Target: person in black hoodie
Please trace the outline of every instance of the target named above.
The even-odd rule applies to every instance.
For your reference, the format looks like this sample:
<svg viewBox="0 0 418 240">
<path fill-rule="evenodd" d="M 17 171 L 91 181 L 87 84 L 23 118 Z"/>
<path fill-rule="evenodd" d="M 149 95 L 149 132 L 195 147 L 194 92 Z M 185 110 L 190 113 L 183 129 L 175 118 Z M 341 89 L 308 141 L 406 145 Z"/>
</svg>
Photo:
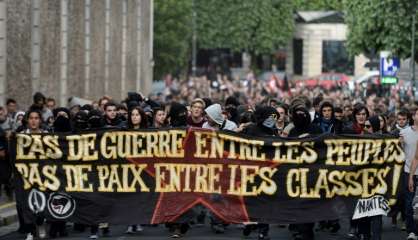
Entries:
<svg viewBox="0 0 418 240">
<path fill-rule="evenodd" d="M 99 129 L 105 127 L 105 122 L 101 111 L 99 110 L 94 110 L 96 109 L 89 111 L 87 118 L 88 125 L 88 129 Z"/>
<path fill-rule="evenodd" d="M 72 131 L 70 117 L 70 111 L 66 108 L 57 108 L 53 110 L 54 119 L 53 126 L 54 133 L 55 132 L 61 133 L 66 132 L 70 132 Z"/>
<path fill-rule="evenodd" d="M 88 125 L 88 111 L 84 110 L 80 110 L 74 117 L 72 120 L 72 127 L 74 132 L 76 133 L 87 130 L 89 126 Z"/>
<path fill-rule="evenodd" d="M 299 138 L 307 137 L 311 135 L 317 135 L 322 133 L 321 129 L 316 125 L 311 123 L 311 118 L 310 114 L 308 110 L 304 105 L 297 104 L 291 109 L 292 116 L 292 120 L 294 124 L 294 128 L 290 130 L 288 137 Z M 300 224 L 293 224 L 288 228 L 293 228 L 296 230 L 296 234 L 294 235 L 294 239 L 301 240 L 310 240 L 314 239 L 314 233 L 313 231 L 314 223 L 304 223 Z"/>
<path fill-rule="evenodd" d="M 53 110 L 54 121 L 53 124 L 53 129 L 54 133 L 65 133 L 70 132 L 72 131 L 70 119 L 70 111 L 66 108 L 57 108 Z M 49 234 L 50 238 L 56 238 L 58 234 L 62 237 L 68 236 L 68 234 L 66 230 L 66 222 L 64 221 L 51 221 L 50 224 Z"/>
<path fill-rule="evenodd" d="M 174 101 L 171 105 L 170 110 L 168 116 L 169 122 L 171 127 L 186 127 L 187 125 L 187 117 L 188 115 L 186 106 L 185 106 L 182 104 L 175 102 Z"/>
<path fill-rule="evenodd" d="M 228 120 L 235 122 L 237 125 L 239 122 L 239 116 L 238 111 L 237 109 L 240 104 L 237 98 L 231 96 L 227 98 L 225 102 L 225 111 L 227 114 Z"/>
<path fill-rule="evenodd" d="M 265 137 L 272 136 L 277 136 L 276 125 L 277 119 L 279 118 L 279 114 L 276 109 L 270 106 L 261 106 L 257 107 L 254 113 L 256 123 L 249 126 L 243 130 L 243 133 L 248 135 L 255 136 Z M 268 235 L 269 233 L 269 224 L 263 223 L 257 223 L 256 227 L 259 230 L 258 239 L 269 239 Z M 255 226 L 253 225 L 246 225 L 243 231 L 243 236 L 248 236 L 255 227 Z"/>
<path fill-rule="evenodd" d="M 95 110 L 91 110 L 88 114 L 88 130 L 94 130 L 101 129 L 106 126 L 104 118 L 101 111 L 99 110 L 93 109 Z M 99 226 L 97 225 L 92 225 L 90 230 L 91 236 L 90 234 L 90 239 L 97 239 L 98 237 L 98 232 Z M 103 224 L 106 226 L 102 228 L 102 233 L 104 236 L 108 236 L 110 232 L 110 229 L 108 224 Z"/>
<path fill-rule="evenodd" d="M 171 128 L 172 127 L 186 127 L 187 125 L 187 107 L 182 104 L 175 102 L 174 101 L 171 105 L 170 110 L 168 116 Z M 189 218 L 189 216 L 184 215 L 184 219 L 180 220 L 177 222 L 171 223 L 167 223 L 166 225 L 172 233 L 171 237 L 174 238 L 179 238 L 184 234 L 187 232 L 190 227 L 188 222 Z"/>
</svg>

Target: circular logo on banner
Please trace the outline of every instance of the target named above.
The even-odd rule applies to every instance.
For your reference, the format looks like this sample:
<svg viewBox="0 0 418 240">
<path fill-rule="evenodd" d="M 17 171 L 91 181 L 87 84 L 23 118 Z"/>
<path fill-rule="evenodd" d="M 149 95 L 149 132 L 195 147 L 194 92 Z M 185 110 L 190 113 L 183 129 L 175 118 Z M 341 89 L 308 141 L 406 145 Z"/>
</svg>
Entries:
<svg viewBox="0 0 418 240">
<path fill-rule="evenodd" d="M 74 213 L 76 206 L 74 199 L 72 199 L 69 195 L 62 193 L 52 193 L 49 198 L 48 201 L 48 209 L 50 213 L 54 218 L 59 219 L 65 219 L 69 217 Z"/>
<path fill-rule="evenodd" d="M 35 189 L 32 189 L 28 197 L 28 204 L 31 211 L 36 214 L 36 213 L 43 212 L 46 206 L 46 198 L 44 193 Z"/>
</svg>

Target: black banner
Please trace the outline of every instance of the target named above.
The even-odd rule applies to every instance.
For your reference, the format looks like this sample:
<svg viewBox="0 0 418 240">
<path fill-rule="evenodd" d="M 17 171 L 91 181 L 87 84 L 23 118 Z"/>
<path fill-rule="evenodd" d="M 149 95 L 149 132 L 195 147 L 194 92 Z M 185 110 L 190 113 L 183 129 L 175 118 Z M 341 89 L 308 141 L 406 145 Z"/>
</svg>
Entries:
<svg viewBox="0 0 418 240">
<path fill-rule="evenodd" d="M 399 144 L 399 139 L 392 136 L 347 136 L 325 135 L 303 139 L 259 138 L 228 132 L 207 131 L 200 129 L 156 129 L 152 130 L 132 131 L 107 130 L 77 134 L 17 134 L 10 145 L 17 176 L 17 202 L 28 220 L 39 214 L 49 219 L 65 220 L 88 224 L 106 222 L 119 224 L 156 223 L 184 221 L 193 216 L 195 206 L 203 205 L 219 219 L 229 223 L 238 223 L 252 221 L 271 223 L 302 223 L 352 216 L 358 200 L 381 196 L 375 202 L 382 202 L 389 206 L 395 203 L 399 181 L 403 168 L 404 153 Z M 361 201 L 360 208 L 366 204 Z"/>
</svg>

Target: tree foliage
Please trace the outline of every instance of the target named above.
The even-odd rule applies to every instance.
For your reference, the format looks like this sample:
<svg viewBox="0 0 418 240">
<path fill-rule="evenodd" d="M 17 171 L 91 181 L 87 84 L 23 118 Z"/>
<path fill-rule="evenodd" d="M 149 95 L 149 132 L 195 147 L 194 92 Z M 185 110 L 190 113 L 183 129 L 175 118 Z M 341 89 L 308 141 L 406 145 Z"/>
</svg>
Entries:
<svg viewBox="0 0 418 240">
<path fill-rule="evenodd" d="M 154 47 L 155 65 L 154 69 L 155 79 L 161 79 L 162 76 L 167 73 L 179 72 L 187 67 L 190 57 L 191 36 L 192 30 L 191 20 L 192 18 L 192 0 L 155 0 L 154 7 Z"/>
<path fill-rule="evenodd" d="M 200 48 L 227 48 L 236 51 L 248 51 L 254 53 L 271 53 L 281 47 L 286 45 L 292 36 L 294 23 L 293 18 L 294 7 L 293 0 L 265 0 L 261 1 L 247 0 L 196 0 L 197 26 L 198 43 Z"/>
<path fill-rule="evenodd" d="M 327 10 L 331 10 L 342 11 L 344 6 L 343 1 L 344 0 L 295 0 L 295 4 L 298 11 L 317 11 L 321 10 L 322 11 Z"/>
<path fill-rule="evenodd" d="M 345 12 L 345 19 L 349 29 L 348 40 L 348 49 L 352 55 L 363 53 L 369 56 L 384 50 L 390 51 L 398 57 L 406 58 L 411 56 L 412 22 L 412 18 L 413 14 L 417 15 L 417 23 L 418 21 L 418 15 L 413 5 L 416 0 L 345 0 L 344 4 Z M 418 30 L 415 30 L 416 46 L 418 42 Z M 418 52 L 415 50 L 415 56 L 417 56 Z"/>
</svg>

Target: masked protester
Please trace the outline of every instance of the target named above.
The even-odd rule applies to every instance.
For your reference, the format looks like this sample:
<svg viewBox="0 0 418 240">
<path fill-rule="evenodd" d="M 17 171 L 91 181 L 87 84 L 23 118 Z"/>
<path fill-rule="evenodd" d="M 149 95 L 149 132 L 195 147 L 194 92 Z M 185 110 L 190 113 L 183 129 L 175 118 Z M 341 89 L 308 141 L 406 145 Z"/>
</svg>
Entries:
<svg viewBox="0 0 418 240">
<path fill-rule="evenodd" d="M 206 129 L 219 130 L 235 130 L 237 127 L 235 123 L 225 118 L 225 117 L 222 113 L 222 109 L 220 104 L 213 104 L 205 109 L 207 120 L 203 125 L 202 128 Z M 212 230 L 216 233 L 224 233 L 226 228 L 227 224 L 215 216 L 210 213 L 209 219 L 210 217 L 210 222 Z M 200 213 L 198 219 L 201 223 L 203 218 L 204 220 L 205 210 L 199 209 L 198 212 Z M 220 195 L 213 195 L 213 198 L 217 198 L 219 199 L 223 197 Z"/>
<path fill-rule="evenodd" d="M 292 120 L 294 124 L 294 128 L 291 129 L 289 133 L 289 137 L 298 138 L 308 137 L 308 136 L 321 134 L 322 133 L 321 129 L 314 124 L 311 123 L 311 116 L 308 110 L 305 106 L 301 105 L 296 105 L 292 110 Z M 296 231 L 294 238 L 300 240 L 309 240 L 314 239 L 314 233 L 313 231 L 314 223 L 303 223 L 299 224 L 291 225 Z"/>
<path fill-rule="evenodd" d="M 91 110 L 88 114 L 88 123 L 89 127 L 88 130 L 95 130 L 104 128 L 106 126 L 104 118 L 101 111 L 99 110 L 93 109 L 95 110 Z M 92 225 L 90 231 L 90 239 L 98 239 L 99 225 Z M 102 227 L 102 234 L 107 237 L 110 233 L 110 229 L 108 224 L 103 222 Z"/>
<path fill-rule="evenodd" d="M 169 117 L 169 120 L 171 127 L 186 127 L 187 125 L 187 107 L 182 104 L 175 102 L 174 101 L 171 105 L 171 106 L 168 117 Z"/>
<path fill-rule="evenodd" d="M 70 112 L 68 109 L 64 108 L 57 108 L 53 110 L 54 119 L 53 124 L 53 131 L 56 133 L 62 133 L 71 132 L 72 130 L 70 121 L 69 116 L 70 118 Z M 66 222 L 64 221 L 51 221 L 50 224 L 49 234 L 50 238 L 56 238 L 59 233 L 60 237 L 64 237 L 68 235 L 68 234 L 66 230 Z"/>
<path fill-rule="evenodd" d="M 171 105 L 168 117 L 169 117 L 169 120 L 171 127 L 186 127 L 187 125 L 187 107 L 182 104 L 175 102 L 174 101 Z M 190 214 L 184 214 L 183 217 L 176 222 L 166 224 L 166 225 L 172 233 L 171 237 L 174 238 L 179 238 L 186 233 L 190 227 L 189 224 L 189 220 L 193 218 Z"/>
<path fill-rule="evenodd" d="M 54 132 L 70 132 L 72 131 L 70 117 L 70 112 L 68 109 L 64 108 L 55 108 L 53 112 L 54 116 L 54 120 L 53 125 Z"/>
<path fill-rule="evenodd" d="M 222 109 L 220 104 L 213 104 L 205 109 L 207 120 L 203 125 L 202 128 L 216 130 L 228 130 L 232 131 L 236 129 L 237 125 L 233 122 L 225 118 L 225 117 L 222 113 Z"/>
<path fill-rule="evenodd" d="M 243 132 L 243 133 L 254 136 L 275 136 L 277 135 L 276 128 L 277 130 L 276 124 L 278 117 L 279 119 L 279 114 L 275 108 L 262 106 L 263 107 L 257 107 L 254 113 L 255 120 L 255 124 L 253 124 L 246 128 Z"/>
<path fill-rule="evenodd" d="M 88 113 L 88 121 L 89 129 L 99 129 L 104 127 L 105 125 L 104 119 L 101 111 L 99 110 L 93 110 Z"/>
<path fill-rule="evenodd" d="M 270 106 L 262 106 L 255 109 L 254 113 L 256 124 L 251 125 L 242 132 L 244 133 L 253 136 L 267 137 L 270 136 L 277 136 L 277 131 L 276 125 L 278 117 L 279 119 L 279 114 L 276 109 Z M 251 231 L 258 228 L 259 233 L 258 234 L 258 239 L 268 239 L 269 231 L 269 224 L 263 223 L 259 223 L 256 225 L 249 225 L 251 224 L 246 225 L 243 231 L 243 235 L 246 236 L 250 235 Z"/>
<path fill-rule="evenodd" d="M 88 112 L 84 110 L 80 110 L 74 117 L 72 123 L 74 132 L 77 132 L 75 133 L 81 132 L 87 130 L 89 126 L 88 123 Z"/>
<path fill-rule="evenodd" d="M 239 114 L 237 109 L 240 104 L 240 103 L 237 98 L 231 96 L 227 98 L 225 102 L 225 112 L 227 113 L 227 117 L 228 119 L 236 124 L 238 124 L 239 120 Z"/>
</svg>

